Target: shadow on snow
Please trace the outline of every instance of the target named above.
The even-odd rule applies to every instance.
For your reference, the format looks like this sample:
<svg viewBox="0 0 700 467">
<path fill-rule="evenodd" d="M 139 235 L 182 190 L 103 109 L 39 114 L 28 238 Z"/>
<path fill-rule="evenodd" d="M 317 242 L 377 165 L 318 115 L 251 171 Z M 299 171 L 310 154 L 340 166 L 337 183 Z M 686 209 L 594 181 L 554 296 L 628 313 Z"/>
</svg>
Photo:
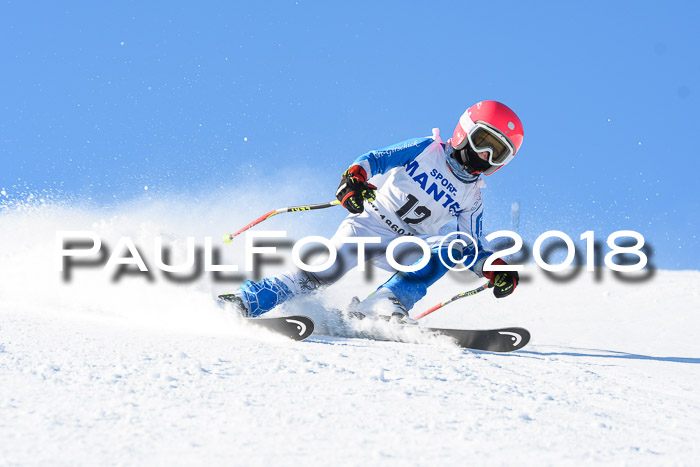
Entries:
<svg viewBox="0 0 700 467">
<path fill-rule="evenodd" d="M 700 364 L 700 358 L 684 357 L 660 357 L 611 351 L 603 350 L 599 350 L 601 352 L 606 352 L 606 354 L 602 354 L 575 352 L 542 352 L 526 350 L 519 350 L 516 354 L 522 355 L 551 356 L 593 357 L 598 358 L 648 360 L 662 362 L 688 363 L 693 364 Z M 599 349 L 589 349 L 597 351 Z"/>
</svg>

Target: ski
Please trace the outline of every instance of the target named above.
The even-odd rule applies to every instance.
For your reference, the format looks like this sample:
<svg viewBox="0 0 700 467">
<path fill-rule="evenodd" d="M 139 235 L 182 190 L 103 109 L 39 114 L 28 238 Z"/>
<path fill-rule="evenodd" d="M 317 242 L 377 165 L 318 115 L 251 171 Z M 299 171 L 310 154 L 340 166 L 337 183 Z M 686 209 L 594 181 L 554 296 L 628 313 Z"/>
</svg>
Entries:
<svg viewBox="0 0 700 467">
<path fill-rule="evenodd" d="M 426 327 L 415 324 L 407 324 L 392 317 L 386 316 L 379 316 L 375 318 L 368 318 L 364 314 L 357 312 L 344 313 L 336 309 L 331 309 L 340 319 L 345 333 L 352 334 L 356 337 L 370 339 L 403 342 L 394 331 L 399 330 L 406 330 L 410 331 L 417 330 L 425 334 L 443 335 L 449 337 L 460 347 L 466 349 L 504 353 L 519 350 L 529 343 L 531 337 L 529 331 L 520 327 L 509 327 L 505 328 L 476 330 L 472 329 L 458 329 Z M 358 328 L 352 323 L 359 324 L 363 322 L 368 323 L 384 323 L 388 328 L 379 327 L 367 329 Z"/>
<path fill-rule="evenodd" d="M 314 323 L 312 319 L 308 317 L 299 315 L 292 316 L 265 318 L 244 318 L 246 322 L 282 335 L 294 340 L 300 341 L 306 339 L 313 333 L 314 327 Z"/>
<path fill-rule="evenodd" d="M 529 343 L 531 337 L 529 331 L 520 327 L 511 327 L 495 329 L 476 330 L 470 329 L 455 329 L 426 327 L 414 324 L 408 324 L 392 321 L 391 317 L 381 316 L 379 322 L 385 322 L 388 328 L 362 329 L 355 328 L 352 323 L 358 323 L 368 319 L 359 313 L 344 318 L 344 324 L 346 331 L 351 333 L 360 338 L 404 342 L 394 331 L 399 330 L 413 331 L 417 330 L 424 334 L 440 335 L 449 337 L 460 347 L 467 349 L 503 353 L 519 350 Z"/>
<path fill-rule="evenodd" d="M 495 352 L 511 352 L 523 348 L 530 341 L 530 333 L 526 329 L 518 327 L 511 327 L 498 329 L 480 330 L 447 329 L 439 328 L 428 328 L 421 327 L 423 331 L 447 336 L 452 338 L 458 346 L 467 349 Z"/>
</svg>

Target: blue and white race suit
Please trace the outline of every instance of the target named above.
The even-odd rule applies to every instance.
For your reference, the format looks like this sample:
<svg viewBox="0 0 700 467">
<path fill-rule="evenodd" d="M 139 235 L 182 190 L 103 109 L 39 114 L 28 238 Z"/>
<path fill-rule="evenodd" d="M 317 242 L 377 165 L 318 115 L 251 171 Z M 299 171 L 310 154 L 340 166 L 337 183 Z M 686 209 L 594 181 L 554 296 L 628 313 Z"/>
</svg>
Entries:
<svg viewBox="0 0 700 467">
<path fill-rule="evenodd" d="M 492 253 L 481 247 L 482 210 L 482 198 L 479 179 L 469 184 L 459 180 L 446 164 L 452 148 L 440 141 L 438 129 L 434 129 L 432 137 L 416 138 L 364 154 L 355 160 L 352 165 L 360 165 L 369 177 L 385 173 L 388 179 L 378 188 L 375 202 L 365 202 L 365 211 L 360 214 L 350 214 L 341 224 L 331 240 L 338 253 L 336 262 L 328 270 L 313 273 L 297 270 L 266 278 L 256 283 L 246 281 L 237 292 L 249 306 L 249 316 L 258 316 L 296 295 L 313 291 L 320 287 L 332 284 L 357 265 L 357 245 L 342 240 L 348 237 L 380 237 L 380 243 L 368 245 L 365 257 L 367 261 L 383 256 L 390 242 L 400 236 L 417 236 L 431 247 L 430 261 L 416 272 L 398 272 L 380 287 L 388 288 L 408 311 L 426 294 L 427 288 L 443 276 L 449 269 L 438 256 L 450 266 L 454 265 L 446 251 L 447 245 L 457 236 L 453 235 L 440 247 L 441 243 L 454 228 L 444 233 L 446 226 L 457 224 L 457 230 L 470 235 L 477 244 L 462 236 L 467 246 L 463 251 L 452 251 L 452 257 L 457 260 L 466 259 L 465 264 L 473 262 L 475 250 L 478 255 L 470 269 L 481 277 L 484 260 Z"/>
</svg>

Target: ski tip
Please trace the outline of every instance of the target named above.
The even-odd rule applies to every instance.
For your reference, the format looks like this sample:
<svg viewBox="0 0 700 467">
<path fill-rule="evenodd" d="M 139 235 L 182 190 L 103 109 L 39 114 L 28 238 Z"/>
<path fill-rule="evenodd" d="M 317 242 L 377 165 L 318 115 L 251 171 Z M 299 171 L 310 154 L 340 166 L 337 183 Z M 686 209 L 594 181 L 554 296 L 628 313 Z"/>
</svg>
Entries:
<svg viewBox="0 0 700 467">
<path fill-rule="evenodd" d="M 531 336 L 528 330 L 518 327 L 506 328 L 497 330 L 498 334 L 506 339 L 507 339 L 508 344 L 504 346 L 500 346 L 496 351 L 505 352 L 509 352 L 519 350 L 529 343 Z"/>
<path fill-rule="evenodd" d="M 257 326 L 263 327 L 273 332 L 284 335 L 291 339 L 299 341 L 303 340 L 311 336 L 314 331 L 315 325 L 312 319 L 306 316 L 300 315 L 292 315 L 288 316 L 267 318 L 263 317 L 249 318 L 243 318 L 248 322 Z"/>
<path fill-rule="evenodd" d="M 285 321 L 291 325 L 296 326 L 296 332 L 291 333 L 290 337 L 296 340 L 301 340 L 305 339 L 310 336 L 314 332 L 315 324 L 311 318 L 304 316 L 289 316 L 284 318 Z"/>
<path fill-rule="evenodd" d="M 512 352 L 520 349 L 529 343 L 530 338 L 530 334 L 526 329 L 517 327 L 481 330 L 444 329 L 428 328 L 428 329 L 453 338 L 458 346 L 468 349 L 475 350 L 501 353 L 506 352 Z"/>
</svg>

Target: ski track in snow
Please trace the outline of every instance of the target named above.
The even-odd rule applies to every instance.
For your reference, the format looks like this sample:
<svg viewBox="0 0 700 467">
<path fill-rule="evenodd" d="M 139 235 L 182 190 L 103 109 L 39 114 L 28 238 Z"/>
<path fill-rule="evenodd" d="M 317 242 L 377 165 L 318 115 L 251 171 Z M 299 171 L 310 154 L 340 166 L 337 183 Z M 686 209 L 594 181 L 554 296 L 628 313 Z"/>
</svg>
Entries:
<svg viewBox="0 0 700 467">
<path fill-rule="evenodd" d="M 517 293 L 499 301 L 487 292 L 458 301 L 424 319 L 429 326 L 483 328 L 522 325 L 532 331 L 532 342 L 518 353 L 496 354 L 461 350 L 443 339 L 420 337 L 413 344 L 316 335 L 304 342 L 294 342 L 243 323 L 214 305 L 210 297 L 230 285 L 199 283 L 183 286 L 131 277 L 118 284 L 97 277 L 97 272 L 79 271 L 69 285 L 61 281 L 54 265 L 55 243 L 44 234 L 80 222 L 107 237 L 128 232 L 142 240 L 166 230 L 179 237 L 178 226 L 166 228 L 134 211 L 129 218 L 94 222 L 95 213 L 68 211 L 2 215 L 0 257 L 0 464 L 227 464 L 238 465 L 463 465 L 473 462 L 495 465 L 571 465 L 588 464 L 697 465 L 700 424 L 700 317 L 700 271 L 658 271 L 648 282 L 624 283 L 605 273 L 598 283 L 586 272 L 561 285 L 529 266 Z M 279 313 L 303 313 L 312 316 L 321 330 L 330 323 L 320 308 L 346 303 L 352 295 L 368 293 L 386 277 L 378 274 L 370 284 L 352 273 L 316 301 L 304 298 L 284 306 Z M 414 308 L 414 313 L 478 283 L 445 278 Z M 215 232 L 228 230 L 223 226 L 201 225 Z"/>
</svg>

